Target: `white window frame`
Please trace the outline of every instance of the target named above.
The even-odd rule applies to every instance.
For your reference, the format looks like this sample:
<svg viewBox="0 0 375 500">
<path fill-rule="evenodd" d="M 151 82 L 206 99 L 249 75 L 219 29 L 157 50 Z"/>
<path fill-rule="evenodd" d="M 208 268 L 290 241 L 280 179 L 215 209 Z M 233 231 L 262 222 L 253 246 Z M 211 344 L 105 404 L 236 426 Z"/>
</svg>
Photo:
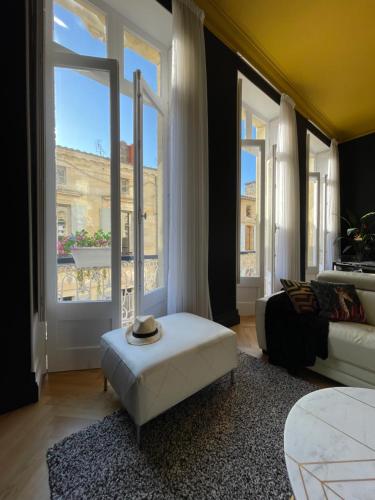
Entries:
<svg viewBox="0 0 375 500">
<path fill-rule="evenodd" d="M 321 177 L 319 172 L 311 172 L 307 172 L 306 213 L 306 225 L 307 229 L 306 234 L 306 274 L 312 274 L 316 275 L 319 273 L 320 251 L 320 235 L 321 227 L 320 229 L 321 219 Z M 309 266 L 308 259 L 308 241 L 309 219 L 309 183 L 310 179 L 316 179 L 317 185 L 317 222 L 316 233 L 317 233 L 315 253 L 316 253 L 316 265 L 312 266 Z"/>
<path fill-rule="evenodd" d="M 106 20 L 107 46 L 106 59 L 114 59 L 118 61 L 119 73 L 119 97 L 123 94 L 135 100 L 133 82 L 125 79 L 124 74 L 124 32 L 126 31 L 133 34 L 158 50 L 160 54 L 160 95 L 156 95 L 145 83 L 144 102 L 162 112 L 165 126 L 163 131 L 164 143 L 166 143 L 167 132 L 169 83 L 168 77 L 170 66 L 169 54 L 170 48 L 151 36 L 131 21 L 112 8 L 102 0 L 85 0 L 85 3 L 91 4 L 102 12 Z M 46 21 L 47 27 L 46 32 L 45 53 L 52 62 L 55 54 L 59 56 L 65 54 L 72 57 L 85 57 L 90 58 L 90 56 L 83 56 L 68 49 L 53 41 L 53 0 L 46 0 Z M 163 251 L 164 263 L 168 262 L 167 240 L 168 236 L 168 224 L 169 172 L 168 157 L 164 146 L 163 171 Z M 147 300 L 140 303 L 154 309 L 157 305 L 166 302 L 167 292 L 167 265 L 163 265 L 163 286 L 147 294 Z M 135 214 L 139 212 L 142 202 L 136 189 L 134 189 Z M 142 258 L 135 256 L 134 265 L 141 266 Z M 46 88 L 49 82 L 53 81 L 53 75 L 47 75 Z M 137 173 L 134 167 L 134 184 Z M 138 224 L 134 223 L 134 234 Z M 51 102 L 50 95 L 45 100 Z M 134 250 L 138 246 L 134 240 Z M 135 268 L 135 278 L 139 271 Z M 92 58 L 100 60 L 102 58 Z"/>
<path fill-rule="evenodd" d="M 251 277 L 241 276 L 239 271 L 239 285 L 260 287 L 264 288 L 264 252 L 265 230 L 264 224 L 265 210 L 265 139 L 241 139 L 239 142 L 239 156 L 241 157 L 241 147 L 252 146 L 258 148 L 261 158 L 260 164 L 257 169 L 256 173 L 257 193 L 257 217 L 255 226 L 257 229 L 254 234 L 254 245 L 257 257 L 259 272 L 259 276 Z M 238 193 L 237 195 L 239 208 L 241 201 L 241 167 L 239 167 L 239 172 Z M 239 240 L 238 245 L 238 261 L 240 261 L 241 244 Z M 241 232 L 239 229 L 239 239 L 241 236 Z M 240 216 L 238 219 L 238 224 L 240 224 Z M 241 159 L 239 157 L 239 162 L 241 165 Z M 239 209 L 239 216 L 240 214 L 240 207 Z"/>
<path fill-rule="evenodd" d="M 162 132 L 162 143 L 163 159 L 166 159 L 166 120 L 167 110 L 162 100 L 157 96 L 143 79 L 139 70 L 134 73 L 134 101 L 135 116 L 134 129 L 135 145 L 134 166 L 135 176 L 134 189 L 135 193 L 134 198 L 135 203 L 134 208 L 134 212 L 138 214 L 137 221 L 134 228 L 135 236 L 135 292 L 136 314 L 153 310 L 166 299 L 166 294 L 167 266 L 163 264 L 163 285 L 150 292 L 145 293 L 144 286 L 144 221 L 146 217 L 143 204 L 143 111 L 143 103 L 150 103 L 163 116 L 164 128 Z M 163 221 L 163 261 L 165 263 L 167 243 L 166 222 L 164 216 Z M 166 175 L 163 167 L 163 181 L 165 186 Z M 164 194 L 164 206 L 166 201 Z"/>
<path fill-rule="evenodd" d="M 317 153 L 310 153 L 311 136 L 319 140 L 324 144 L 311 130 L 307 129 L 306 136 L 306 205 L 305 209 L 306 219 L 306 233 L 305 244 L 306 248 L 305 257 L 305 263 L 306 279 L 316 276 L 321 271 L 324 269 L 324 259 L 327 235 L 326 226 L 327 228 L 327 205 L 326 201 L 327 177 L 325 168 L 322 168 L 320 155 L 328 153 L 329 148 L 325 143 L 326 149 Z M 309 179 L 309 175 L 314 175 L 319 177 L 319 183 L 318 196 L 319 200 L 318 213 L 318 239 L 317 243 L 318 247 L 318 261 L 316 266 L 309 267 L 308 262 L 308 227 Z M 314 158 L 314 171 L 310 171 L 310 157 Z"/>
</svg>

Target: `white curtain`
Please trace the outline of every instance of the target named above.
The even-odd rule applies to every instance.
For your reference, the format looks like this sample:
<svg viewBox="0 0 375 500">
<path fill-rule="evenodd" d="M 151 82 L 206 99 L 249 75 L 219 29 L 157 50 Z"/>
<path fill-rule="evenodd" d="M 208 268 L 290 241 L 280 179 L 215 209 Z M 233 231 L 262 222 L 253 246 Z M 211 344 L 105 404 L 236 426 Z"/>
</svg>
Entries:
<svg viewBox="0 0 375 500">
<path fill-rule="evenodd" d="M 210 318 L 211 314 L 208 279 L 208 142 L 206 60 L 203 27 L 204 13 L 190 0 L 173 0 L 172 8 L 173 20 L 171 104 L 170 115 L 170 202 L 168 294 L 168 314 L 184 311 Z"/>
<path fill-rule="evenodd" d="M 326 230 L 325 253 L 324 265 L 325 269 L 331 270 L 333 261 L 337 260 L 340 255 L 340 245 L 337 239 L 340 233 L 340 195 L 339 172 L 339 163 L 338 146 L 336 140 L 332 139 L 331 144 L 328 164 L 327 187 L 327 195 L 326 208 L 327 212 L 326 217 L 327 225 Z"/>
<path fill-rule="evenodd" d="M 281 96 L 280 112 L 277 141 L 276 193 L 275 208 L 276 237 L 275 260 L 275 269 L 274 292 L 281 289 L 280 278 L 300 280 L 300 200 L 298 150 L 295 105 L 292 99 L 286 95 Z"/>
</svg>

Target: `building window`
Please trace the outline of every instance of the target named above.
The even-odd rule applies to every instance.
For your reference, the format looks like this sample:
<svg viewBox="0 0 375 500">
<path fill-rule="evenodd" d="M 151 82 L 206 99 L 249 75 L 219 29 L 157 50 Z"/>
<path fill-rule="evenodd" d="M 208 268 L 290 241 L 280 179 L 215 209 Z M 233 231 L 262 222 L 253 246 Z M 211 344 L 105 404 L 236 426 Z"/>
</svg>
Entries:
<svg viewBox="0 0 375 500">
<path fill-rule="evenodd" d="M 66 183 L 66 167 L 64 167 L 58 166 L 56 170 L 56 180 L 57 184 L 61 185 L 65 185 Z"/>
<path fill-rule="evenodd" d="M 57 237 L 63 237 L 69 235 L 71 232 L 71 221 L 70 206 L 66 205 L 59 205 L 58 203 L 57 208 L 56 220 L 57 228 Z"/>
<path fill-rule="evenodd" d="M 246 207 L 246 217 L 250 217 L 248 218 L 252 217 L 252 212 L 251 207 L 252 206 L 248 205 Z"/>
<path fill-rule="evenodd" d="M 248 251 L 253 251 L 255 250 L 254 243 L 254 226 L 248 225 L 247 225 L 245 229 L 245 250 Z"/>
<path fill-rule="evenodd" d="M 122 255 L 128 255 L 133 254 L 133 226 L 132 222 L 133 220 L 133 216 L 132 212 L 128 211 L 121 211 L 121 247 Z"/>
<path fill-rule="evenodd" d="M 129 179 L 123 178 L 121 178 L 121 193 L 124 194 L 128 194 L 129 192 Z"/>
</svg>

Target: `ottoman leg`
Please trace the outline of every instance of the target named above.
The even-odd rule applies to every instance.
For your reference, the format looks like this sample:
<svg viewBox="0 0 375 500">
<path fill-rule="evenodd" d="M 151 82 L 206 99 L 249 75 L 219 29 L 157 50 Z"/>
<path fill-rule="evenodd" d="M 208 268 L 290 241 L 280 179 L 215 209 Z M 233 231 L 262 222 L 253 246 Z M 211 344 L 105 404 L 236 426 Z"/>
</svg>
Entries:
<svg viewBox="0 0 375 500">
<path fill-rule="evenodd" d="M 230 374 L 231 378 L 231 385 L 234 385 L 235 381 L 235 377 L 234 370 L 231 370 Z"/>
</svg>

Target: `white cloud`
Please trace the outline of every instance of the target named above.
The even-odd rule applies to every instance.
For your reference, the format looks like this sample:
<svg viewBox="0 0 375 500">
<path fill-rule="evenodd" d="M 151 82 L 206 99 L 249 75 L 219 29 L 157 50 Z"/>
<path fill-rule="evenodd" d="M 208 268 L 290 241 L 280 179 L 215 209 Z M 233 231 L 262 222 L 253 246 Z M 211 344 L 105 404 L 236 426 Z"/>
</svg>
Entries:
<svg viewBox="0 0 375 500">
<path fill-rule="evenodd" d="M 66 29 L 69 29 L 67 25 L 59 18 L 56 16 L 54 16 L 54 23 Z"/>
</svg>

